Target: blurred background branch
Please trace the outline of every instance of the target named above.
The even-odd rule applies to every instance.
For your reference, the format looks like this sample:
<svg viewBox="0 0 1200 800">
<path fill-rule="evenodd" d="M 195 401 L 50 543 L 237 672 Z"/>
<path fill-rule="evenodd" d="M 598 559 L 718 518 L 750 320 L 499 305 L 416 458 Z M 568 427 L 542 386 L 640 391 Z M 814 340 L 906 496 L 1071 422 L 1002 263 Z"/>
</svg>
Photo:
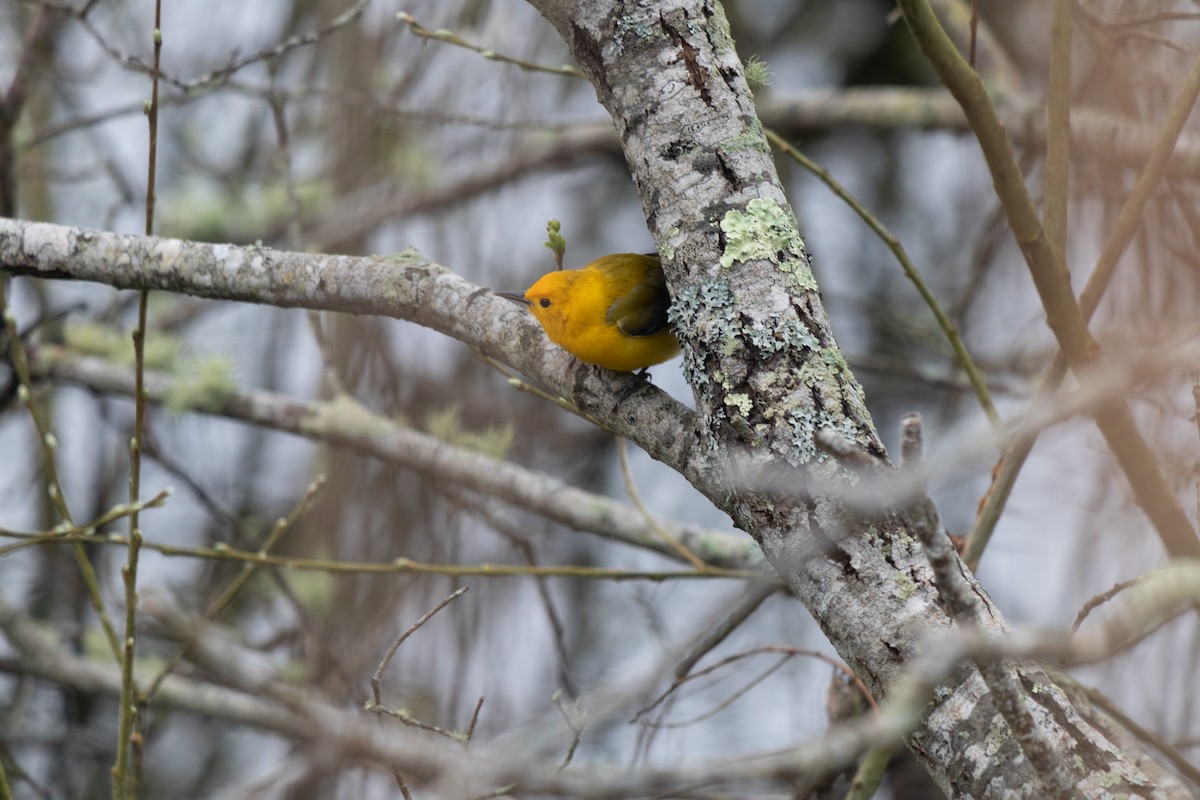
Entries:
<svg viewBox="0 0 1200 800">
<path fill-rule="evenodd" d="M 844 797 L 863 746 L 896 743 L 912 720 L 889 728 L 858 699 L 826 703 L 831 666 L 781 653 L 833 650 L 801 607 L 773 585 L 713 577 L 760 567 L 758 549 L 679 475 L 632 448 L 627 472 L 653 521 L 709 567 L 704 580 L 679 580 L 681 555 L 629 504 L 612 435 L 508 384 L 446 332 L 547 381 L 553 397 L 586 387 L 590 415 L 686 470 L 695 468 L 691 391 L 673 363 L 654 368 L 655 389 L 612 409 L 621 381 L 575 366 L 514 311 L 490 304 L 482 288 L 519 289 L 555 264 L 542 246 L 547 218 L 562 219 L 569 268 L 606 253 L 655 249 L 618 140 L 590 85 L 570 76 L 568 48 L 527 4 L 514 0 L 296 0 L 277 4 L 164 3 L 156 227 L 162 237 L 227 248 L 189 290 L 244 300 L 263 288 L 253 255 L 300 251 L 276 287 L 291 307 L 320 294 L 356 293 L 337 310 L 378 313 L 404 295 L 389 278 L 415 266 L 392 254 L 412 246 L 457 275 L 427 273 L 406 307 L 423 327 L 363 314 L 324 313 L 320 349 L 298 310 L 182 296 L 168 247 L 135 260 L 167 290 L 149 294 L 145 359 L 149 391 L 142 494 L 176 487 L 141 518 L 147 541 L 190 557 L 142 552 L 138 588 L 158 615 L 139 615 L 137 677 L 146 682 L 180 659 L 148 710 L 141 797 L 376 797 L 433 796 L 463 787 L 426 782 L 432 770 L 516 752 L 522 759 L 481 767 L 486 793 L 506 791 L 505 777 L 537 777 L 526 792 L 586 792 L 597 775 L 625 792 L 656 792 L 717 771 L 738 797 Z M 1085 600 L 1162 565 L 1162 551 L 1086 413 L 1098 399 L 1122 398 L 1190 523 L 1200 474 L 1192 382 L 1200 243 L 1200 135 L 1183 102 L 1174 152 L 1156 151 L 1196 50 L 1194 3 L 1102 0 L 1071 5 L 1069 184 L 1047 177 L 1045 95 L 1054 78 L 1052 4 L 1028 0 L 930 3 L 960 52 L 973 57 L 1034 209 L 1065 199 L 1069 214 L 1060 245 L 1076 296 L 1153 154 L 1159 172 L 1089 329 L 1113 368 L 1026 414 L 1056 346 L 966 120 L 886 0 L 727 1 L 724 6 L 741 59 L 758 56 L 772 76 L 754 95 L 762 121 L 838 181 L 908 253 L 978 369 L 974 385 L 960 377 L 960 359 L 885 246 L 805 171 L 777 160 L 841 347 L 893 452 L 895 419 L 914 409 L 925 418 L 927 484 L 949 533 L 971 531 L 1000 447 L 973 395 L 983 386 L 1015 436 L 1052 423 L 1008 482 L 977 577 L 1012 622 L 1066 629 Z M 135 298 L 5 261 L 5 305 L 13 315 L 0 340 L 0 530 L 38 535 L 0 540 L 0 764 L 14 797 L 109 797 L 120 676 L 98 607 L 123 613 L 122 546 L 87 531 L 127 516 Z M 152 2 L 23 0 L 0 9 L 0 216 L 127 235 L 143 231 Z M 1072 669 L 1195 786 L 1200 700 L 1190 669 L 1200 650 L 1195 614 L 1183 614 L 1121 654 Z M 385 705 L 447 732 L 473 731 L 466 754 L 363 713 L 371 676 L 396 633 L 489 563 L 514 577 L 482 580 L 397 653 L 384 683 Z M 1062 656 L 1065 637 L 929 648 L 938 668 L 991 654 Z M 902 749 L 884 771 L 879 797 L 932 798 L 938 793 Z M 95 275 L 130 274 L 110 234 L 95 233 Z M 796 788 L 804 764 L 833 750 L 851 771 Z M 625 724 L 686 674 L 666 703 L 678 727 Z M 317 502 L 273 539 L 320 473 L 329 476 Z M 195 652 L 179 647 L 212 608 L 224 609 Z M 1123 593 L 1092 611 L 1102 627 L 1116 619 Z M 307 257 L 344 270 L 317 287 Z M 745 760 L 809 744 L 788 763 Z M 31 356 L 29 381 L 16 375 L 13 343 Z M 779 665 L 729 658 L 762 650 Z M 426 293 L 441 278 L 465 291 Z M 3 222 L 6 243 L 28 224 Z"/>
</svg>

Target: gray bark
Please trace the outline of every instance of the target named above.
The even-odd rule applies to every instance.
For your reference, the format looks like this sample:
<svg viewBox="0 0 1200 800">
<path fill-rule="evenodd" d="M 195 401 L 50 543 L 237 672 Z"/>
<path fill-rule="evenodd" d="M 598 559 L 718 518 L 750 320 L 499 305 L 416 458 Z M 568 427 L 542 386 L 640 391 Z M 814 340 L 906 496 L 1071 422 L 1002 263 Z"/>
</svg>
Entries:
<svg viewBox="0 0 1200 800">
<path fill-rule="evenodd" d="M 157 288 L 216 298 L 395 316 L 442 331 L 533 376 L 686 477 L 758 542 L 780 576 L 811 612 L 839 653 L 879 698 L 884 698 L 917 657 L 924 634 L 953 625 L 909 519 L 897 508 L 852 508 L 846 490 L 858 477 L 827 458 L 813 443 L 814 432 L 831 428 L 880 463 L 886 458 L 858 385 L 840 354 L 765 140 L 719 5 L 699 0 L 644 2 L 531 0 L 560 32 L 611 114 L 663 260 L 673 298 L 673 322 L 684 346 L 684 368 L 697 400 L 695 415 L 658 391 L 640 392 L 616 410 L 612 399 L 625 380 L 579 363 L 546 344 L 540 328 L 504 301 L 414 254 L 379 260 L 320 256 L 89 232 L 57 226 L 0 221 L 0 267 L 21 274 L 100 281 L 121 288 Z M 943 788 L 954 797 L 1042 797 L 1038 768 L 1024 756 L 975 667 L 963 666 L 935 695 L 908 743 Z M 1038 666 L 1024 663 L 1005 667 L 1043 741 L 1077 773 L 1079 797 L 1187 797 L 1177 782 L 1139 767 L 1144 753 L 1118 747 L 1104 731 L 1088 723 Z M 982 611 L 981 628 L 1002 634 L 1006 623 L 969 572 L 957 565 Z"/>
<path fill-rule="evenodd" d="M 119 288 L 168 290 L 207 298 L 390 316 L 436 329 L 525 372 L 681 473 L 754 535 L 789 587 L 802 599 L 840 653 L 880 699 L 906 673 L 927 631 L 950 626 L 950 616 L 939 599 L 931 572 L 907 521 L 893 512 L 857 521 L 835 476 L 820 480 L 825 460 L 795 464 L 730 438 L 728 446 L 701 444 L 695 415 L 657 389 L 642 390 L 617 407 L 613 401 L 627 379 L 580 363 L 546 342 L 540 328 L 508 302 L 411 252 L 388 258 L 313 255 L 99 232 L 55 225 L 0 219 L 0 267 L 16 275 L 101 282 Z M 963 667 L 955 675 L 957 681 L 937 692 L 929 713 L 908 742 L 943 787 L 962 797 L 1040 796 L 1035 776 L 991 702 L 977 669 Z M 1103 734 L 1085 721 L 1039 668 L 1024 664 L 1016 672 L 1027 703 L 1061 753 L 1081 769 L 1081 786 L 1096 789 L 1080 796 L 1101 797 L 1115 785 L 1138 797 L 1188 797 L 1188 793 L 1167 777 L 1153 782 Z M 984 629 L 1003 631 L 1003 620 L 967 571 L 959 566 L 987 613 Z M 753 491 L 737 485 L 726 470 L 735 464 L 745 476 L 755 468 L 772 477 Z M 706 782 L 735 776 L 727 767 L 692 772 Z M 812 759 L 789 760 L 785 771 L 811 769 Z M 754 515 L 752 502 L 777 504 Z M 717 457 L 729 451 L 748 456 L 738 459 Z M 844 758 L 855 749 L 831 747 Z M 822 763 L 837 767 L 822 749 Z M 1146 755 L 1126 748 L 1135 759 Z"/>
<path fill-rule="evenodd" d="M 813 446 L 812 433 L 831 428 L 872 456 L 883 458 L 885 452 L 863 403 L 863 393 L 840 355 L 809 268 L 809 257 L 788 207 L 719 3 L 709 0 L 647 2 L 529 0 L 561 34 L 612 117 L 666 271 L 673 298 L 673 322 L 684 347 L 685 372 L 696 398 L 700 466 L 693 483 L 757 540 L 780 575 L 811 612 L 835 647 L 878 696 L 884 697 L 915 655 L 923 632 L 952 625 L 909 519 L 893 510 L 865 516 L 849 506 L 828 478 L 839 471 Z M 977 669 L 963 667 L 955 684 L 939 692 L 908 744 L 951 796 L 990 797 L 1045 796 L 1038 782 L 1059 764 L 1030 764 L 1002 719 Z M 1041 740 L 1077 772 L 1080 797 L 1187 795 L 1169 780 L 1156 787 L 1135 762 L 1085 721 L 1037 666 L 1025 664 L 1006 667 Z M 1006 630 L 1002 617 L 965 567 L 959 566 L 983 611 L 981 626 L 998 634 Z"/>
</svg>

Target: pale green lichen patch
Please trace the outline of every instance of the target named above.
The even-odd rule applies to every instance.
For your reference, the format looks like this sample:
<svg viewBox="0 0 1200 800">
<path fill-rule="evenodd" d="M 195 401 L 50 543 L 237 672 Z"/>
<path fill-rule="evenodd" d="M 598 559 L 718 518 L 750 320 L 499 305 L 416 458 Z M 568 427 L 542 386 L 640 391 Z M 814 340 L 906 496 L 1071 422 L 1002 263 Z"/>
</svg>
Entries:
<svg viewBox="0 0 1200 800">
<path fill-rule="evenodd" d="M 382 257 L 383 259 L 392 264 L 404 267 L 423 267 L 430 268 L 434 267 L 424 255 L 414 248 L 408 247 L 401 251 Z"/>
<path fill-rule="evenodd" d="M 793 290 L 818 292 L 818 285 L 809 265 L 806 260 L 798 258 L 783 261 L 779 266 L 781 271 L 787 276 L 789 285 Z"/>
<path fill-rule="evenodd" d="M 768 64 L 758 55 L 753 55 L 744 62 L 745 77 L 748 85 L 752 91 L 758 91 L 769 87 L 772 82 L 772 72 Z"/>
<path fill-rule="evenodd" d="M 734 264 L 751 260 L 767 260 L 777 264 L 788 259 L 796 259 L 802 251 L 803 243 L 790 214 L 775 201 L 763 198 L 754 198 L 748 202 L 745 212 L 734 209 L 728 210 L 719 225 L 726 236 L 726 247 L 720 259 L 721 266 L 728 268 Z"/>
<path fill-rule="evenodd" d="M 836 373 L 847 375 L 850 373 L 849 367 L 840 349 L 833 347 L 828 347 L 819 349 L 818 356 L 822 362 Z"/>
<path fill-rule="evenodd" d="M 817 350 L 817 359 L 805 365 L 801 371 L 803 375 L 807 375 L 806 384 L 821 391 L 824 397 L 831 400 L 835 397 L 844 399 L 851 413 L 859 419 L 869 418 L 865 403 L 865 393 L 861 385 L 857 383 L 843 354 L 837 347 L 822 347 Z"/>
<path fill-rule="evenodd" d="M 680 231 L 677 226 L 673 226 L 664 233 L 663 237 L 658 249 L 661 258 L 665 261 L 673 260 L 676 252 L 675 245 L 675 239 L 680 236 Z"/>
<path fill-rule="evenodd" d="M 458 406 L 452 406 L 430 414 L 426 420 L 426 429 L 432 435 L 442 441 L 496 458 L 506 457 L 515 438 L 515 430 L 511 423 L 498 426 L 490 425 L 482 430 L 469 430 L 462 425 Z"/>
<path fill-rule="evenodd" d="M 104 357 L 123 364 L 133 365 L 134 361 L 134 351 L 132 338 L 129 332 L 122 332 L 91 322 L 69 323 L 64 329 L 64 339 L 67 345 L 78 352 Z M 156 369 L 171 369 L 175 364 L 181 350 L 181 343 L 177 338 L 160 334 L 146 337 L 143 358 L 143 363 L 148 367 Z"/>
<path fill-rule="evenodd" d="M 237 384 L 234 378 L 232 361 L 224 356 L 208 356 L 190 360 L 180 365 L 164 399 L 164 405 L 172 413 L 181 414 L 187 411 L 198 411 L 211 412 L 219 410 L 237 390 Z"/>
<path fill-rule="evenodd" d="M 717 53 L 727 52 L 735 49 L 728 21 L 721 2 L 713 3 L 713 10 L 708 22 L 709 40 Z"/>
<path fill-rule="evenodd" d="M 316 404 L 314 416 L 301 418 L 300 427 L 303 433 L 325 434 L 331 431 L 337 431 L 353 436 L 382 438 L 391 432 L 394 422 L 375 413 L 352 397 L 343 393 L 339 393 L 329 400 Z"/>
<path fill-rule="evenodd" d="M 903 601 L 908 599 L 915 594 L 917 590 L 917 586 L 913 580 L 908 576 L 899 572 L 894 579 L 897 585 L 897 598 Z"/>
<path fill-rule="evenodd" d="M 826 378 L 828 374 L 825 368 L 809 360 L 802 364 L 798 371 L 798 378 L 801 383 L 809 388 L 813 388 Z"/>
<path fill-rule="evenodd" d="M 729 357 L 735 354 L 742 346 L 741 340 L 733 336 L 727 336 L 720 341 L 719 351 L 723 357 Z"/>
<path fill-rule="evenodd" d="M 749 414 L 753 407 L 753 403 L 749 395 L 742 393 L 733 393 L 725 396 L 724 403 L 739 410 L 743 416 Z"/>
<path fill-rule="evenodd" d="M 726 237 L 726 245 L 720 260 L 721 266 L 728 268 L 735 264 L 753 260 L 766 260 L 777 265 L 786 276 L 789 287 L 797 291 L 817 291 L 817 285 L 806 258 L 803 241 L 798 232 L 795 219 L 789 210 L 770 199 L 756 198 L 748 201 L 745 212 L 734 209 L 728 210 L 719 224 Z"/>
<path fill-rule="evenodd" d="M 393 266 L 386 271 L 388 279 L 380 282 L 383 295 L 387 302 L 398 307 L 412 304 L 416 299 L 413 280 L 409 278 L 406 270 L 410 268 L 420 270 L 423 275 L 435 275 L 450 270 L 432 263 L 418 251 L 407 247 L 405 250 L 380 258 Z"/>
<path fill-rule="evenodd" d="M 732 208 L 721 222 L 721 229 L 729 236 L 732 253 L 728 253 L 722 260 L 724 266 L 751 258 L 760 258 L 779 263 L 791 257 L 797 257 L 805 244 L 798 233 L 794 219 L 788 211 L 773 200 L 762 198 L 754 198 L 748 202 L 745 213 Z"/>
<path fill-rule="evenodd" d="M 733 153 L 747 151 L 769 152 L 769 146 L 765 136 L 761 122 L 755 117 L 751 117 L 749 125 L 742 133 L 725 139 L 719 145 L 722 150 L 727 153 Z"/>
</svg>

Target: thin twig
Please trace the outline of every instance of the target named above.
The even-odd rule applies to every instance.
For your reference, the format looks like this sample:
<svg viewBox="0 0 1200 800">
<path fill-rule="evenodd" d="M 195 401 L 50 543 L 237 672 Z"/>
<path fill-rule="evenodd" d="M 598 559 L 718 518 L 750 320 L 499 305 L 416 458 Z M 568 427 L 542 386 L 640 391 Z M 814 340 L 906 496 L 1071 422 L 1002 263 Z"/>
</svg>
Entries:
<svg viewBox="0 0 1200 800">
<path fill-rule="evenodd" d="M 954 352 L 958 364 L 963 371 L 982 409 L 997 431 L 1003 431 L 1003 425 L 987 387 L 985 379 L 974 362 L 954 323 L 946 313 L 899 240 L 886 226 L 823 168 L 790 144 L 775 132 L 768 129 L 765 133 L 769 141 L 828 186 L 831 191 L 851 208 L 867 225 L 894 255 L 905 275 L 913 284 L 932 313 Z"/>
<path fill-rule="evenodd" d="M 375 706 L 381 706 L 381 684 L 382 674 L 403 642 L 439 611 L 457 599 L 469 590 L 469 586 L 464 586 L 456 590 L 421 617 L 395 640 L 386 652 L 382 660 L 370 681 Z"/>
<path fill-rule="evenodd" d="M 1108 590 L 1091 598 L 1084 603 L 1071 626 L 1071 632 L 1076 632 L 1092 611 L 1110 601 L 1118 595 L 1136 585 L 1142 580 L 1144 576 L 1140 576 L 1129 580 L 1119 582 Z"/>
<path fill-rule="evenodd" d="M 399 789 L 404 800 L 413 800 L 411 793 L 403 778 L 402 774 L 399 769 L 393 769 L 393 774 Z"/>
<path fill-rule="evenodd" d="M 765 581 L 750 585 L 748 594 L 720 621 L 691 646 L 675 667 L 674 676 L 677 681 L 688 675 L 697 662 L 714 649 L 753 614 L 767 598 L 781 591 L 784 587 L 778 582 Z"/>
<path fill-rule="evenodd" d="M 480 356 L 482 361 L 504 376 L 509 387 L 547 401 L 587 421 L 601 430 L 616 435 L 615 431 L 600 421 L 586 413 L 568 399 L 545 391 L 523 379 L 504 363 L 496 359 L 485 356 Z"/>
<path fill-rule="evenodd" d="M 635 507 L 643 517 L 647 525 L 661 540 L 698 570 L 702 571 L 708 568 L 707 564 L 681 542 L 665 530 L 653 517 L 643 503 L 633 478 L 628 457 L 626 440 L 622 437 L 617 437 L 617 447 L 621 469 L 626 491 Z"/>
<path fill-rule="evenodd" d="M 159 491 L 153 498 L 133 504 L 119 504 L 84 524 L 74 524 L 64 523 L 49 530 L 33 532 L 20 532 L 0 526 L 0 537 L 20 538 L 24 541 L 32 541 L 40 544 L 46 540 L 73 535 L 84 537 L 93 537 L 103 527 L 126 517 L 136 510 L 142 510 L 162 507 L 174 491 L 170 488 Z M 0 556 L 7 554 L 9 550 L 1 549 Z"/>
<path fill-rule="evenodd" d="M 161 688 L 162 684 L 191 649 L 191 643 L 196 641 L 210 623 L 220 617 L 231 604 L 241 590 L 256 572 L 259 565 L 247 564 L 231 581 L 219 597 L 211 603 L 199 623 L 190 633 L 189 640 L 173 654 L 151 682 L 143 697 L 147 700 L 153 698 Z M 308 486 L 304 495 L 288 515 L 277 520 L 269 534 L 259 547 L 258 552 L 263 555 L 271 550 L 286 531 L 290 530 L 300 518 L 307 514 L 326 482 L 325 474 L 319 474 Z"/>
<path fill-rule="evenodd" d="M 568 565 L 554 566 L 537 566 L 484 563 L 468 565 L 421 562 L 401 556 L 389 562 L 358 562 L 316 558 L 303 558 L 238 549 L 219 542 L 210 547 L 201 547 L 170 545 L 143 539 L 142 547 L 169 557 L 197 558 L 254 565 L 282 567 L 291 570 L 328 572 L 334 574 L 432 574 L 462 577 L 525 577 L 546 576 L 619 581 L 642 580 L 657 582 L 676 579 L 727 579 L 760 580 L 764 575 L 760 571 L 707 567 L 704 571 L 688 570 L 636 570 Z M 0 536 L 19 539 L 17 543 L 0 548 L 0 555 L 35 545 L 59 543 L 104 544 L 121 547 L 128 547 L 128 538 L 115 532 L 98 538 L 73 529 L 61 534 L 56 532 L 29 534 L 0 530 Z"/>
<path fill-rule="evenodd" d="M 464 749 L 468 746 L 474 734 L 480 716 L 481 710 L 485 701 L 485 697 L 481 695 L 476 703 L 467 728 L 464 734 Z"/>
<path fill-rule="evenodd" d="M 688 719 L 674 722 L 647 722 L 643 724 L 664 729 L 679 729 L 696 725 L 709 719 L 728 708 L 776 672 L 792 659 L 793 654 L 785 653 L 780 659 L 752 678 L 739 688 L 707 710 Z"/>
<path fill-rule="evenodd" d="M 1065 262 L 1046 236 L 1015 155 L 1015 151 L 978 74 L 969 67 L 942 28 L 926 0 L 898 0 L 911 30 L 934 70 L 961 105 L 983 151 L 999 199 L 1022 252 L 1047 317 L 1047 322 L 1073 371 L 1083 376 L 1104 365 L 1074 292 Z M 1098 406 L 1092 417 L 1119 465 L 1137 501 L 1158 534 L 1168 553 L 1177 557 L 1200 557 L 1200 539 L 1166 482 L 1155 455 L 1139 432 L 1128 407 L 1117 399 Z M 1200 58 L 1188 79 L 1188 88 L 1200 93 Z"/>
<path fill-rule="evenodd" d="M 8 781 L 7 774 L 4 767 L 3 758 L 0 758 L 0 800 L 13 800 L 13 795 Z"/>
<path fill-rule="evenodd" d="M 28 358 L 17 328 L 16 318 L 8 303 L 6 288 L 9 279 L 0 276 L 0 309 L 3 313 L 11 365 L 17 379 L 17 400 L 27 407 L 41 447 L 48 495 L 59 516 L 65 532 L 85 532 L 74 524 L 62 487 L 56 464 L 57 438 L 49 428 L 34 394 Z M 105 605 L 96 573 L 82 541 L 77 541 L 73 547 L 73 552 L 90 600 L 115 660 L 120 663 L 122 659 L 122 650 L 116 629 Z"/>
<path fill-rule="evenodd" d="M 119 705 L 119 718 L 116 760 L 112 772 L 114 798 L 136 797 L 140 778 L 137 766 L 131 771 L 129 765 L 129 751 L 135 731 L 142 737 L 144 698 L 140 697 L 134 676 L 138 595 L 137 580 L 142 537 L 136 505 L 140 498 L 141 451 L 146 419 L 147 402 L 144 390 L 145 378 L 145 346 L 149 291 L 144 289 L 139 294 L 137 325 L 133 333 L 135 381 L 135 417 L 130 446 L 129 504 L 136 509 L 128 516 L 129 528 L 127 561 L 122 571 L 125 594 L 125 624 L 122 665 L 122 690 Z M 146 236 L 153 236 L 156 199 L 156 170 L 158 127 L 159 70 L 162 45 L 161 16 L 161 0 L 156 0 L 153 31 L 153 62 L 151 76 L 151 98 L 147 106 L 149 140 L 144 232 Z"/>
<path fill-rule="evenodd" d="M 559 661 L 559 679 L 561 686 L 573 699 L 578 697 L 578 690 L 572 677 L 566 629 L 553 601 L 545 576 L 537 576 L 535 582 L 552 634 Z M 539 566 L 533 545 L 489 503 L 479 501 L 464 492 L 454 491 L 454 501 L 482 517 L 493 530 L 513 546 L 530 566 Z"/>
<path fill-rule="evenodd" d="M 303 250 L 303 234 L 300 202 L 294 174 L 290 143 L 290 135 L 284 101 L 276 89 L 275 62 L 271 62 L 271 76 L 268 100 L 278 144 L 278 167 L 285 191 L 287 202 L 286 229 L 285 240 L 289 249 Z M 327 337 L 320 312 L 310 309 L 306 311 L 306 317 L 321 358 L 323 375 L 330 391 L 336 395 L 346 394 L 345 386 L 337 369 L 332 347 Z"/>
<path fill-rule="evenodd" d="M 971 0 L 971 7 L 969 25 L 969 35 L 968 62 L 972 68 L 976 67 L 977 44 L 978 34 L 978 0 Z"/>
<path fill-rule="evenodd" d="M 246 56 L 232 58 L 227 64 L 196 77 L 185 79 L 166 71 L 157 70 L 160 80 L 187 93 L 206 89 L 223 84 L 233 75 L 251 65 L 263 61 L 270 62 L 280 58 L 296 48 L 313 45 L 358 19 L 372 0 L 358 0 L 355 4 L 336 16 L 325 26 L 314 31 L 290 36 L 270 47 Z M 157 71 L 153 65 L 148 66 L 139 57 L 126 54 L 110 43 L 86 17 L 81 17 L 84 28 L 103 51 L 112 59 L 125 68 L 149 75 Z"/>
<path fill-rule="evenodd" d="M 283 100 L 275 90 L 275 70 L 271 69 L 271 87 L 268 97 L 278 146 L 278 162 L 287 200 L 286 242 L 289 249 L 298 250 L 303 249 L 303 235 L 301 209 L 292 163 L 289 128 Z M 326 334 L 321 312 L 308 308 L 306 317 L 321 358 L 323 375 L 330 391 L 335 395 L 346 394 L 345 385 L 337 368 L 332 346 Z"/>
<path fill-rule="evenodd" d="M 1100 691 L 1092 687 L 1079 686 L 1089 700 L 1111 716 L 1134 736 L 1157 750 L 1171 765 L 1196 786 L 1200 786 L 1200 770 L 1178 752 L 1177 747 L 1166 741 L 1158 734 L 1143 727 L 1125 713 Z"/>
<path fill-rule="evenodd" d="M 639 719 L 664 702 L 682 685 L 707 675 L 750 657 L 763 654 L 784 654 L 789 656 L 804 656 L 817 659 L 826 663 L 845 674 L 861 693 L 870 707 L 878 712 L 879 706 L 873 695 L 859 677 L 844 663 L 822 652 L 811 649 L 772 645 L 758 647 L 726 657 L 702 669 L 679 678 L 661 695 L 652 703 L 638 712 L 635 719 Z"/>
<path fill-rule="evenodd" d="M 1046 109 L 1046 162 L 1043 186 L 1043 222 L 1047 235 L 1061 256 L 1066 259 L 1067 247 L 1069 182 L 1071 149 L 1070 134 L 1071 106 L 1072 0 L 1053 0 L 1050 43 L 1049 88 Z"/>
<path fill-rule="evenodd" d="M 505 55 L 490 49 L 470 43 L 453 32 L 446 29 L 429 30 L 420 25 L 409 12 L 399 12 L 396 16 L 397 20 L 406 25 L 413 34 L 427 40 L 442 42 L 470 50 L 479 54 L 489 60 L 513 65 L 525 70 L 585 79 L 586 75 L 574 66 L 566 65 L 559 67 L 551 67 Z"/>
<path fill-rule="evenodd" d="M 571 763 L 587 724 L 587 716 L 575 699 L 565 699 L 560 691 L 555 691 L 552 696 L 552 700 L 562 715 L 571 733 L 571 739 L 564 757 L 557 767 L 555 772 L 561 772 Z"/>
<path fill-rule="evenodd" d="M 1192 371 L 1192 388 L 1193 402 L 1195 410 L 1194 415 L 1194 420 L 1200 432 L 1200 370 Z M 1197 517 L 1200 520 L 1200 480 L 1198 480 L 1195 486 L 1195 490 Z"/>
</svg>

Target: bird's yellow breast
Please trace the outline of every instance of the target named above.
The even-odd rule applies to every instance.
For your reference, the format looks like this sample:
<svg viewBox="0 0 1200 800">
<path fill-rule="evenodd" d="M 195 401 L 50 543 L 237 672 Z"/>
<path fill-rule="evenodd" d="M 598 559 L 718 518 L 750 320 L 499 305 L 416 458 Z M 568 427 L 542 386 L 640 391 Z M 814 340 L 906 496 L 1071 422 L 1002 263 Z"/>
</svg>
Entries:
<svg viewBox="0 0 1200 800">
<path fill-rule="evenodd" d="M 525 294 L 531 310 L 553 341 L 583 361 L 618 371 L 633 371 L 667 360 L 680 351 L 678 341 L 667 325 L 666 312 L 669 300 L 658 257 L 633 254 L 618 254 L 604 257 L 579 270 L 565 270 L 549 273 L 537 281 Z"/>
</svg>

